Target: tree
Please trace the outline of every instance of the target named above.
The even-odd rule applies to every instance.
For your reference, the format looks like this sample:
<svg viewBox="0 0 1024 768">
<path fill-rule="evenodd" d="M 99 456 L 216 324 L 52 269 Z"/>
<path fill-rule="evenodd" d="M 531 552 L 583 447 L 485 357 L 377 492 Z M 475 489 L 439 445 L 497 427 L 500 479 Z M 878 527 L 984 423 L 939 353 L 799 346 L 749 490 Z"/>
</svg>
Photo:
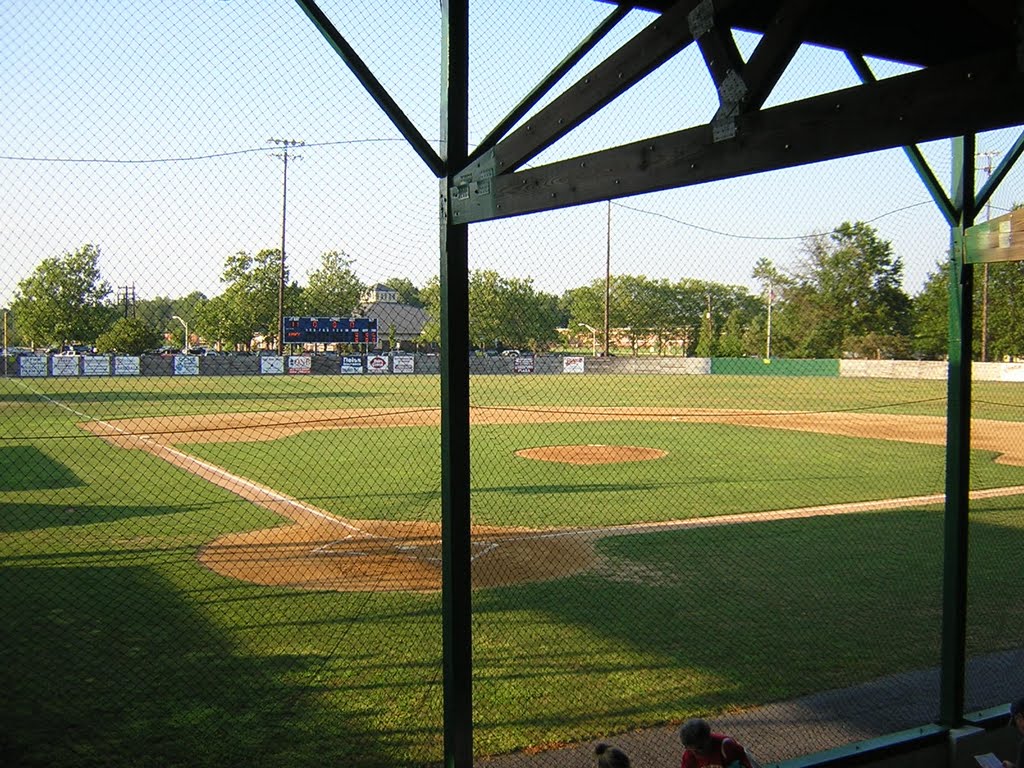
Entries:
<svg viewBox="0 0 1024 768">
<path fill-rule="evenodd" d="M 792 283 L 775 266 L 769 259 L 762 257 L 757 261 L 751 275 L 761 284 L 765 311 L 764 323 L 759 322 L 752 326 L 760 330 L 759 337 L 748 336 L 744 347 L 749 347 L 751 342 L 758 344 L 756 350 L 746 348 L 749 354 L 771 355 L 775 351 L 786 346 L 784 337 L 780 340 L 778 330 L 780 324 L 776 317 L 773 328 L 769 328 L 768 318 L 775 310 L 775 306 L 784 298 L 786 290 Z M 770 332 L 773 338 L 768 338 Z"/>
<path fill-rule="evenodd" d="M 912 303 L 913 329 L 913 354 L 926 359 L 944 359 L 948 354 L 949 325 L 948 320 L 949 295 L 948 290 L 949 283 L 947 270 L 942 263 L 938 263 L 934 272 L 929 273 L 921 290 L 914 298 Z"/>
<path fill-rule="evenodd" d="M 162 342 L 162 335 L 143 320 L 136 318 L 121 318 L 106 332 L 100 335 L 96 341 L 97 352 L 104 353 L 117 352 L 130 355 L 137 355 L 148 349 L 156 347 Z"/>
<path fill-rule="evenodd" d="M 711 310 L 707 311 L 701 324 L 695 354 L 697 357 L 708 358 L 716 356 L 718 349 L 715 326 L 714 325 Z"/>
<path fill-rule="evenodd" d="M 480 348 L 499 347 L 540 349 L 558 340 L 557 327 L 559 315 L 558 301 L 556 297 L 539 292 L 533 287 L 532 279 L 506 278 L 491 270 L 478 270 L 471 273 L 469 281 L 470 343 Z"/>
<path fill-rule="evenodd" d="M 501 347 L 519 349 L 544 349 L 559 339 L 556 328 L 564 316 L 557 297 L 535 290 L 531 279 L 506 278 L 491 270 L 472 271 L 469 278 L 470 343 L 479 348 Z M 438 277 L 432 277 L 419 294 L 430 318 L 417 340 L 422 343 L 440 343 L 440 283 Z"/>
<path fill-rule="evenodd" d="M 195 320 L 196 332 L 211 342 L 250 347 L 254 336 L 260 335 L 269 340 L 276 340 L 279 333 L 278 302 L 280 279 L 280 249 L 265 249 L 252 256 L 243 251 L 227 256 L 221 280 L 228 285 L 224 292 L 210 301 L 198 311 Z M 285 277 L 284 314 L 297 310 L 300 305 L 302 291 L 295 283 L 287 284 L 287 271 Z"/>
<path fill-rule="evenodd" d="M 741 357 L 746 353 L 744 341 L 743 313 L 739 310 L 734 310 L 727 318 L 719 337 L 717 354 L 723 357 Z"/>
<path fill-rule="evenodd" d="M 804 258 L 794 275 L 793 285 L 787 292 L 787 313 L 790 331 L 799 339 L 797 352 L 810 357 L 838 357 L 850 352 L 873 357 L 891 352 L 889 345 L 870 347 L 878 340 L 896 340 L 909 334 L 911 322 L 911 301 L 901 287 L 903 265 L 901 259 L 893 254 L 891 244 L 879 238 L 874 228 L 864 222 L 844 223 L 830 233 L 810 236 L 803 242 Z"/>
<path fill-rule="evenodd" d="M 320 267 L 310 274 L 307 286 L 302 293 L 304 311 L 311 316 L 349 316 L 359 302 L 364 287 L 351 268 L 352 262 L 344 252 L 330 251 L 322 254 Z"/>
<path fill-rule="evenodd" d="M 98 265 L 100 251 L 95 245 L 86 244 L 73 253 L 67 252 L 61 256 L 44 259 L 29 277 L 19 283 L 11 309 L 17 321 L 21 337 L 35 346 L 60 345 L 73 341 L 91 342 L 114 322 L 116 310 L 104 301 L 111 293 L 111 288 L 101 277 Z"/>
<path fill-rule="evenodd" d="M 433 276 L 426 283 L 420 294 L 428 319 L 417 339 L 417 343 L 440 345 L 440 308 L 441 304 L 440 283 L 438 276 Z"/>
<path fill-rule="evenodd" d="M 408 278 L 394 277 L 385 281 L 385 284 L 390 288 L 396 291 L 399 303 L 415 307 L 422 308 L 425 304 L 421 297 L 421 292 Z"/>
</svg>

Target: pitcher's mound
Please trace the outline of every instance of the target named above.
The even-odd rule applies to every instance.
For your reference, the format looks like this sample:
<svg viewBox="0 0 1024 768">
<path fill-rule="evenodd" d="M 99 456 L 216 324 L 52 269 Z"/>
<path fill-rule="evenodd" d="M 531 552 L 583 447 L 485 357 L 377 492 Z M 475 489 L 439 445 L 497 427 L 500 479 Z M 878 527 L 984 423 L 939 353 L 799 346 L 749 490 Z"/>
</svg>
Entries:
<svg viewBox="0 0 1024 768">
<path fill-rule="evenodd" d="M 566 446 L 547 446 L 523 449 L 515 452 L 517 456 L 541 461 L 558 462 L 579 465 L 589 465 L 611 463 L 644 461 L 662 458 L 668 453 L 663 450 L 643 447 L 611 445 L 570 445 Z"/>
</svg>

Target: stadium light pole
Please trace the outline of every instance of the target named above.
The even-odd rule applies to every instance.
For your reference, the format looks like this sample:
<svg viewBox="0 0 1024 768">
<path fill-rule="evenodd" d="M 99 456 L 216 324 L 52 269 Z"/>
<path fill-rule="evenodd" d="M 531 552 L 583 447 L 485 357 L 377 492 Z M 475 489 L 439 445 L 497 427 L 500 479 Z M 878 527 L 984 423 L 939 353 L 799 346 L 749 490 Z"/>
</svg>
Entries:
<svg viewBox="0 0 1024 768">
<path fill-rule="evenodd" d="M 289 156 L 289 148 L 305 145 L 303 141 L 271 138 L 267 142 L 283 146 L 283 152 L 273 154 L 283 159 L 282 223 L 281 228 L 281 244 L 278 295 L 278 323 L 277 330 L 278 340 L 277 347 L 278 355 L 283 356 L 284 350 L 284 302 L 286 270 L 285 242 L 286 238 L 287 196 L 287 177 Z M 292 154 L 292 158 L 298 157 Z"/>
<path fill-rule="evenodd" d="M 981 325 L 981 362 L 988 362 L 988 300 L 989 278 L 989 265 L 986 261 L 982 266 L 982 298 Z M 974 153 L 976 158 L 982 158 L 986 159 L 986 164 L 982 169 L 986 174 L 986 178 L 990 178 L 993 170 L 992 161 L 994 157 L 998 157 L 1003 153 L 995 150 Z M 990 196 L 986 206 L 986 222 L 991 219 L 991 198 Z"/>
<path fill-rule="evenodd" d="M 604 309 L 604 356 L 609 357 L 610 331 L 610 305 L 611 283 L 611 271 L 610 267 L 611 257 L 611 201 L 610 198 L 607 202 L 606 229 L 606 261 L 605 284 Z"/>
<path fill-rule="evenodd" d="M 176 315 L 172 315 L 172 319 L 176 320 L 183 326 L 184 330 L 184 343 L 182 349 L 182 353 L 187 353 L 189 339 L 189 335 L 188 326 L 187 322 L 180 317 Z"/>
<path fill-rule="evenodd" d="M 597 355 L 597 329 L 585 323 L 580 322 L 578 325 L 586 329 L 592 333 L 593 337 L 593 356 L 596 357 Z"/>
</svg>

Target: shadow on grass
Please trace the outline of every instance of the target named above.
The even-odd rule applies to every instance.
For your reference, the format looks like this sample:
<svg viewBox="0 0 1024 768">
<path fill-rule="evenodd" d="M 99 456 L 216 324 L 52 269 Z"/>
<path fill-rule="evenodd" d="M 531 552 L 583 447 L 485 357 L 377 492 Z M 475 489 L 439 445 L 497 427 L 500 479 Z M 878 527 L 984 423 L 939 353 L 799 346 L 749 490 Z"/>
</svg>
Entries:
<svg viewBox="0 0 1024 768">
<path fill-rule="evenodd" d="M 33 491 L 77 487 L 85 484 L 70 467 L 56 460 L 32 445 L 0 446 L 0 492 Z"/>
<path fill-rule="evenodd" d="M 489 652 L 479 654 L 474 676 L 489 690 L 480 700 L 498 699 L 527 684 L 538 700 L 568 695 L 559 689 L 586 690 L 592 708 L 573 712 L 572 696 L 565 699 L 566 716 L 560 725 L 565 740 L 599 737 L 604 729 L 620 730 L 793 699 L 914 670 L 934 669 L 939 664 L 943 543 L 941 509 L 935 508 L 669 531 L 608 538 L 598 544 L 603 561 L 590 573 L 567 579 L 478 592 L 474 599 L 475 641 Z M 977 503 L 972 510 L 969 651 L 978 655 L 1016 646 L 1024 633 L 1024 606 L 1009 598 L 1019 581 L 1019 554 L 1024 548 L 1020 498 Z M 903 690 L 898 697 L 883 687 L 851 700 L 847 722 L 867 728 L 899 721 L 899 711 L 915 703 L 928 714 L 936 701 L 929 690 Z M 543 638 L 525 638 L 504 617 L 524 614 L 540 617 L 534 625 L 548 627 Z M 529 729 L 544 723 L 544 713 L 525 705 L 507 726 Z"/>
<path fill-rule="evenodd" d="M 181 506 L 153 506 L 97 505 L 68 506 L 45 504 L 0 503 L 0 532 L 13 533 L 39 529 L 89 525 L 100 523 L 111 523 L 144 517 L 181 514 L 182 510 Z"/>
<path fill-rule="evenodd" d="M 399 764 L 382 748 L 379 735 L 353 717 L 318 705 L 322 691 L 308 681 L 317 657 L 285 653 L 261 658 L 246 657 L 225 635 L 180 599 L 180 595 L 151 570 L 137 567 L 7 568 L 0 572 L 0 682 L 6 699 L 0 732 L 0 758 L 6 766 L 154 765 L 223 766 L 359 765 L 375 768 Z"/>
</svg>

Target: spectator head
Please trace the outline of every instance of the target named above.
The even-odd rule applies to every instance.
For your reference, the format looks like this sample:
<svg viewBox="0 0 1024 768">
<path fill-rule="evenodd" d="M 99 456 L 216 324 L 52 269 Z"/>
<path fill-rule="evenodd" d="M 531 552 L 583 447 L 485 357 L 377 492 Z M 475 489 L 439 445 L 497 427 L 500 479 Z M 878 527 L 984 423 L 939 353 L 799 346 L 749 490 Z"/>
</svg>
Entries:
<svg viewBox="0 0 1024 768">
<path fill-rule="evenodd" d="M 1011 703 L 1010 710 L 1009 726 L 1017 728 L 1022 733 L 1024 733 L 1024 696 Z"/>
<path fill-rule="evenodd" d="M 630 761 L 628 757 L 622 750 L 604 743 L 599 743 L 595 749 L 598 768 L 630 768 Z"/>
<path fill-rule="evenodd" d="M 683 748 L 687 750 L 691 750 L 700 753 L 704 753 L 710 744 L 711 731 L 708 722 L 701 718 L 692 718 L 683 723 L 680 729 L 680 738 Z"/>
</svg>

